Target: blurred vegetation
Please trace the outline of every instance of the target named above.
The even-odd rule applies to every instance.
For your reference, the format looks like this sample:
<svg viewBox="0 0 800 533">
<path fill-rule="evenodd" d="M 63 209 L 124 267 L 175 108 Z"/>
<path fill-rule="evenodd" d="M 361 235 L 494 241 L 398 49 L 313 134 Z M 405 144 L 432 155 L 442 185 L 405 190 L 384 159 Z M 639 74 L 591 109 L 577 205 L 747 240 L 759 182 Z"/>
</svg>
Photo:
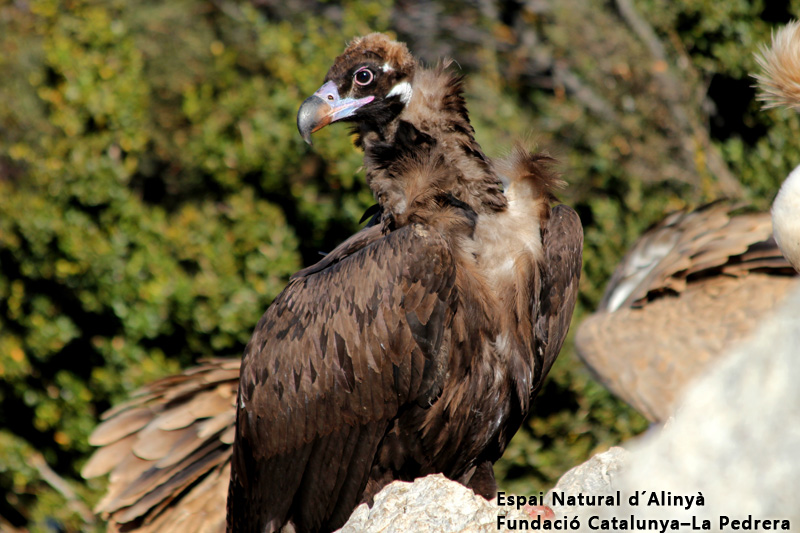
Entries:
<svg viewBox="0 0 800 533">
<path fill-rule="evenodd" d="M 468 100 L 480 141 L 490 155 L 501 155 L 517 138 L 530 138 L 559 158 L 569 186 L 562 198 L 580 212 L 586 231 L 582 291 L 574 324 L 593 309 L 615 264 L 639 233 L 669 211 L 725 195 L 743 197 L 764 210 L 800 152 L 800 121 L 796 113 L 760 111 L 752 89 L 757 45 L 768 42 L 771 28 L 800 15 L 800 0 L 536 0 L 510 3 L 273 1 L 191 0 L 126 2 L 122 0 L 0 0 L 0 527 L 44 531 L 103 531 L 89 510 L 103 489 L 103 480 L 82 481 L 77 473 L 91 451 L 86 440 L 102 412 L 140 385 L 211 355 L 239 356 L 258 318 L 292 273 L 352 233 L 371 198 L 359 169 L 361 159 L 343 125 L 325 129 L 309 149 L 295 132 L 295 109 L 320 84 L 329 64 L 352 36 L 375 30 L 392 31 L 428 62 L 451 55 L 470 76 Z M 523 493 L 547 488 L 567 468 L 645 428 L 645 421 L 591 380 L 567 344 L 530 420 L 496 468 L 503 487 Z"/>
</svg>

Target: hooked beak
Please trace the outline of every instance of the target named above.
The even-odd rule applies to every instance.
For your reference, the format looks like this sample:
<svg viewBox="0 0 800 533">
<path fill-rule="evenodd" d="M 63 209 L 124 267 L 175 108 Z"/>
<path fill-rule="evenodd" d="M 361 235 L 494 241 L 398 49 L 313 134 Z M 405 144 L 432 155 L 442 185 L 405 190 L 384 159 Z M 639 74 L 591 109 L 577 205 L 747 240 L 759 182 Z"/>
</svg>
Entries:
<svg viewBox="0 0 800 533">
<path fill-rule="evenodd" d="M 333 81 L 328 81 L 310 97 L 305 100 L 298 110 L 297 121 L 297 127 L 303 139 L 311 146 L 311 133 L 316 131 L 331 123 L 351 116 L 355 111 L 373 100 L 375 96 L 368 96 L 360 99 L 348 98 L 340 99 L 337 88 Z"/>
</svg>

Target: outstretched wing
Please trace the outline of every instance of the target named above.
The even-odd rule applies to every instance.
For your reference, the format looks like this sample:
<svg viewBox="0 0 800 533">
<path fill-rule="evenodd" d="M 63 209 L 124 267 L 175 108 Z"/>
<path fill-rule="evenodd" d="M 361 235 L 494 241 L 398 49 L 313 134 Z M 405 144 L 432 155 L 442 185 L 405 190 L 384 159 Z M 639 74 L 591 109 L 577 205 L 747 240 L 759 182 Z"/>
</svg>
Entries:
<svg viewBox="0 0 800 533">
<path fill-rule="evenodd" d="M 139 390 L 131 400 L 114 408 L 103 415 L 104 422 L 95 429 L 88 442 L 100 447 L 83 468 L 82 475 L 89 478 L 111 473 L 106 495 L 94 509 L 108 521 L 109 532 L 140 527 L 136 531 L 148 532 L 183 533 L 190 531 L 222 533 L 225 528 L 225 511 L 224 500 L 227 490 L 235 414 L 235 399 L 238 383 L 240 361 L 231 359 L 210 359 L 182 373 L 156 381 Z"/>
<path fill-rule="evenodd" d="M 598 310 L 614 311 L 626 307 L 640 307 L 660 295 L 681 293 L 690 280 L 721 273 L 736 275 L 757 269 L 786 270 L 789 275 L 791 267 L 781 254 L 771 237 L 773 227 L 768 213 L 751 213 L 732 215 L 737 207 L 721 201 L 706 205 L 694 211 L 682 211 L 671 214 L 641 236 L 622 260 L 609 281 Z"/>
<path fill-rule="evenodd" d="M 449 247 L 439 232 L 411 224 L 334 262 L 330 267 L 293 280 L 262 317 L 247 348 L 242 367 L 229 501 L 229 528 L 273 531 L 290 521 L 302 530 L 332 529 L 344 523 L 362 496 L 378 447 L 390 421 L 405 406 L 414 402 L 423 406 L 438 396 L 447 364 L 443 338 L 455 308 L 455 265 Z"/>
<path fill-rule="evenodd" d="M 573 209 L 565 205 L 558 205 L 551 210 L 550 217 L 543 229 L 542 241 L 544 255 L 541 268 L 541 285 L 535 293 L 534 308 L 535 357 L 541 361 L 541 372 L 536 373 L 532 385 L 532 397 L 537 394 L 559 353 L 567 334 L 577 298 L 582 263 L 583 231 L 579 216 Z"/>
<path fill-rule="evenodd" d="M 664 421 L 671 415 L 685 385 L 704 370 L 717 356 L 747 337 L 754 329 L 798 283 L 798 279 L 771 237 L 771 224 L 769 213 L 732 214 L 732 205 L 719 201 L 694 211 L 672 214 L 640 237 L 614 272 L 597 312 L 582 322 L 576 336 L 577 353 L 601 382 L 651 421 Z"/>
</svg>

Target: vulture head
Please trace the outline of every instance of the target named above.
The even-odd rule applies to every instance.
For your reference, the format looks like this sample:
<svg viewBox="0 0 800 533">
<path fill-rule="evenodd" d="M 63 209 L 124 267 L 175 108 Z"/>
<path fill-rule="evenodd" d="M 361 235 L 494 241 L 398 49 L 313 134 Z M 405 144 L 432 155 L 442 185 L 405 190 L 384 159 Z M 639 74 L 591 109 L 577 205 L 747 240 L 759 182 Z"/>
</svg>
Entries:
<svg viewBox="0 0 800 533">
<path fill-rule="evenodd" d="M 342 121 L 358 122 L 361 128 L 379 129 L 395 119 L 403 110 L 413 94 L 412 86 L 416 63 L 405 44 L 394 41 L 382 34 L 374 33 L 354 40 L 336 60 L 326 75 L 323 85 L 301 105 L 297 117 L 297 127 L 304 140 L 310 144 L 312 133 L 333 122 Z"/>
</svg>

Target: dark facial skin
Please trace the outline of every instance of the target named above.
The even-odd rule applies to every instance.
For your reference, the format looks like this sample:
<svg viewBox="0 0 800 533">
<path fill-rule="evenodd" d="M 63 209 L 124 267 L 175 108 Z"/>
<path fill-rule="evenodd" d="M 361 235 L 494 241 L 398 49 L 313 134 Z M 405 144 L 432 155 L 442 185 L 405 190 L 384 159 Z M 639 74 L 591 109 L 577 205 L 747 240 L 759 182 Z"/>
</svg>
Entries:
<svg viewBox="0 0 800 533">
<path fill-rule="evenodd" d="M 311 145 L 310 134 L 336 121 L 357 122 L 361 131 L 381 128 L 399 115 L 405 105 L 402 91 L 396 90 L 392 92 L 397 85 L 408 79 L 408 75 L 392 67 L 385 62 L 381 63 L 379 58 L 355 58 L 350 55 L 340 57 L 328 73 L 322 86 L 311 96 L 305 100 L 298 111 L 297 122 L 298 130 L 305 141 Z"/>
</svg>

